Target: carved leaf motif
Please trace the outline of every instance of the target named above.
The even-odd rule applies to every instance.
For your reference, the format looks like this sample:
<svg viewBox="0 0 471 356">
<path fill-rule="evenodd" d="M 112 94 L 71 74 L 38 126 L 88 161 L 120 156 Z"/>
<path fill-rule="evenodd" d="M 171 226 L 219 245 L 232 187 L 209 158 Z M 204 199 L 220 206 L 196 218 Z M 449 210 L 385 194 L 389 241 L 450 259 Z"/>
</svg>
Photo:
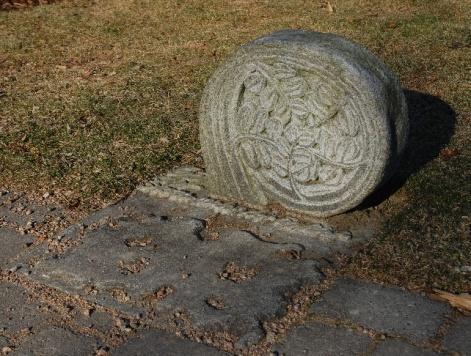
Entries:
<svg viewBox="0 0 471 356">
<path fill-rule="evenodd" d="M 289 142 L 289 143 L 294 144 L 300 136 L 301 134 L 298 126 L 292 122 L 285 128 L 284 135 Z"/>
<path fill-rule="evenodd" d="M 250 73 L 248 77 L 244 80 L 244 85 L 247 90 L 253 93 L 257 94 L 261 92 L 265 87 L 267 83 L 266 79 L 260 72 L 256 71 Z"/>
<path fill-rule="evenodd" d="M 309 147 L 313 146 L 316 142 L 316 137 L 313 133 L 309 132 L 305 132 L 301 134 L 298 139 L 298 145 L 302 147 Z"/>
<path fill-rule="evenodd" d="M 305 183 L 310 181 L 317 180 L 318 176 L 318 161 L 314 158 L 309 150 L 305 148 L 297 148 L 293 153 L 292 158 L 292 162 L 291 171 L 293 178 L 297 181 L 301 183 Z"/>
<path fill-rule="evenodd" d="M 283 127 L 280 121 L 274 118 L 273 118 L 269 120 L 268 119 L 265 126 L 267 131 L 268 136 L 276 142 L 278 140 L 282 133 Z"/>
<path fill-rule="evenodd" d="M 273 159 L 272 164 L 273 170 L 277 176 L 278 175 L 281 178 L 285 178 L 288 176 L 287 163 L 287 159 L 280 154 L 280 152 L 273 151 Z"/>
<path fill-rule="evenodd" d="M 340 134 L 344 136 L 348 136 L 353 137 L 357 135 L 359 131 L 359 126 L 356 118 L 354 115 L 346 116 L 342 109 L 337 115 L 334 120 L 328 123 L 327 127 L 332 129 L 331 130 Z"/>
<path fill-rule="evenodd" d="M 297 194 L 302 194 L 302 186 L 317 180 L 319 184 L 333 185 L 340 184 L 349 165 L 358 162 L 360 151 L 356 137 L 360 127 L 356 119 L 345 116 L 344 106 L 346 102 L 345 95 L 334 88 L 328 88 L 320 84 L 310 87 L 306 80 L 291 66 L 281 62 L 270 65 L 261 63 L 250 68 L 250 73 L 243 81 L 248 94 L 244 96 L 244 102 L 237 112 L 239 132 L 249 134 L 239 146 L 240 159 L 253 169 L 268 169 L 282 179 L 289 178 L 293 188 Z"/>
<path fill-rule="evenodd" d="M 286 95 L 292 98 L 296 98 L 304 96 L 306 91 L 308 87 L 306 82 L 305 81 L 302 77 L 293 77 L 287 79 L 283 81 L 283 85 L 285 86 L 285 91 Z"/>
<path fill-rule="evenodd" d="M 280 62 L 279 62 L 277 63 L 276 63 L 272 66 L 273 70 L 273 74 L 276 79 L 281 80 L 291 78 L 296 76 L 296 70 L 290 66 L 284 63 Z"/>
<path fill-rule="evenodd" d="M 324 166 L 322 170 L 319 171 L 319 178 L 324 182 L 327 184 L 332 185 L 337 185 L 341 182 L 343 174 L 342 173 L 342 169 L 337 167 L 329 166 Z"/>
<path fill-rule="evenodd" d="M 250 132 L 251 129 L 255 122 L 255 106 L 250 102 L 245 102 L 239 109 L 237 114 L 238 120 L 238 127 L 241 132 Z"/>
<path fill-rule="evenodd" d="M 240 146 L 240 149 L 242 161 L 246 162 L 248 166 L 254 169 L 258 169 L 260 166 L 260 162 L 259 162 L 255 148 L 252 143 L 246 142 L 242 142 Z"/>
<path fill-rule="evenodd" d="M 338 158 L 344 163 L 349 163 L 353 161 L 357 160 L 360 152 L 357 144 L 355 140 L 353 139 L 349 139 L 342 141 L 338 148 L 338 152 L 337 156 L 342 158 Z"/>
<path fill-rule="evenodd" d="M 338 145 L 337 143 L 336 156 L 337 160 L 341 162 L 345 162 L 346 155 L 349 153 L 349 149 L 348 145 L 339 143 Z"/>
<path fill-rule="evenodd" d="M 311 113 L 310 112 L 307 118 L 306 123 L 308 128 L 312 129 L 317 127 L 317 124 L 314 115 Z"/>
<path fill-rule="evenodd" d="M 277 141 L 278 145 L 278 149 L 280 153 L 284 158 L 283 159 L 287 161 L 288 158 L 290 153 L 291 147 L 289 141 L 284 137 L 279 137 L 279 138 Z"/>
<path fill-rule="evenodd" d="M 339 111 L 339 109 L 335 102 L 332 102 L 329 98 L 320 96 L 320 93 L 310 92 L 306 94 L 306 101 L 309 111 L 313 113 L 315 121 L 316 121 L 315 125 L 319 127 L 328 121 L 336 116 Z"/>
<path fill-rule="evenodd" d="M 320 132 L 317 137 L 316 145 L 318 152 L 321 156 L 325 157 L 329 160 L 341 164 L 349 164 L 353 162 L 358 159 L 359 154 L 359 150 L 355 140 L 346 136 L 337 136 L 331 135 L 328 131 L 321 129 L 317 132 Z"/>
<path fill-rule="evenodd" d="M 265 128 L 265 124 L 266 124 L 268 117 L 268 113 L 265 111 L 260 109 L 256 111 L 255 116 L 255 121 L 250 132 L 254 134 L 258 134 L 262 132 Z"/>
<path fill-rule="evenodd" d="M 271 157 L 269 149 L 266 144 L 260 143 L 257 147 L 257 156 L 259 157 L 260 163 L 263 168 L 267 169 L 271 168 Z"/>
<path fill-rule="evenodd" d="M 276 104 L 278 99 L 278 95 L 275 90 L 269 86 L 268 86 L 261 92 L 260 97 L 260 104 L 264 109 L 268 110 L 268 111 L 273 109 L 274 108 Z"/>
<path fill-rule="evenodd" d="M 310 111 L 304 100 L 300 99 L 301 98 L 297 98 L 291 101 L 291 109 L 293 114 L 297 115 L 299 118 L 304 119 L 306 118 Z"/>
<path fill-rule="evenodd" d="M 272 150 L 271 153 L 272 160 L 271 165 L 275 174 L 282 178 L 286 178 L 288 175 L 288 164 L 289 148 L 289 144 L 284 137 L 279 137 L 277 148 Z"/>
<path fill-rule="evenodd" d="M 338 144 L 338 140 L 337 142 L 330 139 L 325 141 L 324 152 L 325 156 L 330 159 L 330 160 L 335 161 L 336 144 Z"/>
<path fill-rule="evenodd" d="M 273 113 L 274 117 L 279 120 L 282 124 L 284 126 L 290 122 L 291 118 L 291 112 L 287 103 L 283 100 L 278 100 L 278 102 Z"/>
</svg>

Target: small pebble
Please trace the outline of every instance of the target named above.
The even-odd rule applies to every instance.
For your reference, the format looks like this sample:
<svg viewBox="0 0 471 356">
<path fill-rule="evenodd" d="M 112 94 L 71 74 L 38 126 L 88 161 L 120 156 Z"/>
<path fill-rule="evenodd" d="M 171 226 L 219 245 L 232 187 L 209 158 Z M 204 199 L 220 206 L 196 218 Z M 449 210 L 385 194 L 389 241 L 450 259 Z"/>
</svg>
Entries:
<svg viewBox="0 0 471 356">
<path fill-rule="evenodd" d="M 82 310 L 82 314 L 85 316 L 89 316 L 96 310 L 92 308 L 87 308 Z"/>
<path fill-rule="evenodd" d="M 9 269 L 8 271 L 12 273 L 17 271 L 22 267 L 19 265 L 17 266 L 15 266 Z"/>
</svg>

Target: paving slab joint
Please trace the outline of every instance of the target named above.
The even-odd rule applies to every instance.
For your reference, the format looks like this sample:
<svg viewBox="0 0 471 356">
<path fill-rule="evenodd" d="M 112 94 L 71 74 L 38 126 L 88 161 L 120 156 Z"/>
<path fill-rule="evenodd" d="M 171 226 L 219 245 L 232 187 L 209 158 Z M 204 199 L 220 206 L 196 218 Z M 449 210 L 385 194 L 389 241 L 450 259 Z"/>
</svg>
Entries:
<svg viewBox="0 0 471 356">
<path fill-rule="evenodd" d="M 167 199 L 173 202 L 181 203 L 198 208 L 210 210 L 217 214 L 244 220 L 254 224 L 264 226 L 263 230 L 268 235 L 275 230 L 292 234 L 305 235 L 309 235 L 313 236 L 324 243 L 329 243 L 349 245 L 359 243 L 360 239 L 355 238 L 350 231 L 336 231 L 334 227 L 322 220 L 318 220 L 315 222 L 303 222 L 294 217 L 278 217 L 274 214 L 270 214 L 252 207 L 241 205 L 237 203 L 218 200 L 209 196 L 204 185 L 205 179 L 205 174 L 202 170 L 192 167 L 182 167 L 170 172 L 163 176 L 156 178 L 145 185 L 138 187 L 137 190 L 145 194 L 153 197 Z"/>
</svg>

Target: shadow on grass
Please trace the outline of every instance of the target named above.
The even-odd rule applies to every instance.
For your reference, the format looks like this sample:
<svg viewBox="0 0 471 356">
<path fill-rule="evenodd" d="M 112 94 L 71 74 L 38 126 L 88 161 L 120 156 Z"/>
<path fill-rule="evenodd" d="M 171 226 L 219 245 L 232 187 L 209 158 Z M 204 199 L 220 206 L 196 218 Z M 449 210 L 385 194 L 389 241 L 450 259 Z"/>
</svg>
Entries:
<svg viewBox="0 0 471 356">
<path fill-rule="evenodd" d="M 365 209 L 379 204 L 397 191 L 406 181 L 409 177 L 417 172 L 430 161 L 439 156 L 440 152 L 449 142 L 454 132 L 456 117 L 454 110 L 446 103 L 437 97 L 427 94 L 409 90 L 404 90 L 409 112 L 410 132 L 409 139 L 405 151 L 398 168 L 389 181 L 366 199 L 357 209 Z"/>
</svg>

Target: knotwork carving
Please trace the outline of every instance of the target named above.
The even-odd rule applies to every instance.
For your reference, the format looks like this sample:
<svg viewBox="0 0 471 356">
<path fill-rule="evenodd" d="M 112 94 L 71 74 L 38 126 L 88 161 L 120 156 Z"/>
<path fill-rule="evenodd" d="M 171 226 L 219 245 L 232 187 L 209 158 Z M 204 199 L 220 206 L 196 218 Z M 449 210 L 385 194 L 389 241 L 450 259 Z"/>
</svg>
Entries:
<svg viewBox="0 0 471 356">
<path fill-rule="evenodd" d="M 209 81 L 202 98 L 200 116 L 200 130 L 202 151 L 206 166 L 207 186 L 211 195 L 237 201 L 259 207 L 273 203 L 282 205 L 289 212 L 321 216 L 327 216 L 346 211 L 356 206 L 390 177 L 406 142 L 408 129 L 407 110 L 404 96 L 398 81 L 385 65 L 366 49 L 340 36 L 306 31 L 288 30 L 264 36 L 241 47 L 235 54 L 219 67 Z"/>
<path fill-rule="evenodd" d="M 239 133 L 233 145 L 240 160 L 251 170 L 273 170 L 279 178 L 287 180 L 293 192 L 299 199 L 303 199 L 310 185 L 317 185 L 318 190 L 325 186 L 336 186 L 342 183 L 345 172 L 357 168 L 361 165 L 361 143 L 357 138 L 359 129 L 352 120 L 346 120 L 343 111 L 345 103 L 345 92 L 332 93 L 324 84 L 314 87 L 305 80 L 301 71 L 281 61 L 270 64 L 260 62 L 249 65 L 244 79 L 237 111 L 237 125 Z"/>
</svg>

